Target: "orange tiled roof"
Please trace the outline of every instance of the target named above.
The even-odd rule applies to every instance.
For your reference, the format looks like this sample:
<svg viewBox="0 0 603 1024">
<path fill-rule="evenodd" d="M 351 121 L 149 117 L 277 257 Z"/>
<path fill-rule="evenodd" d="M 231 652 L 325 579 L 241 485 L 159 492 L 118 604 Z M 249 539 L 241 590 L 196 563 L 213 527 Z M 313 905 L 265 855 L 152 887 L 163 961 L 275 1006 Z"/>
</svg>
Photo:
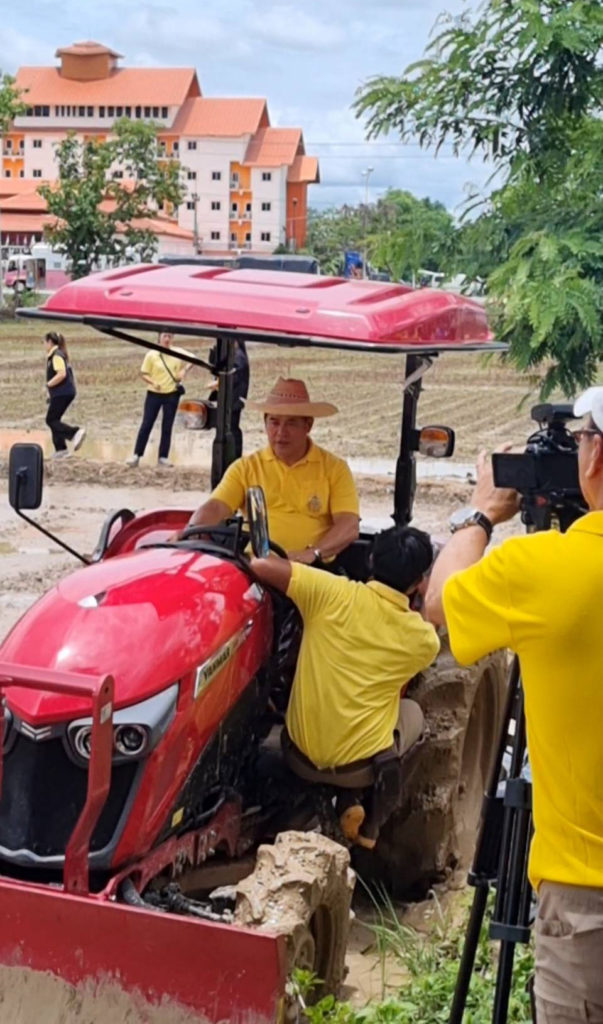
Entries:
<svg viewBox="0 0 603 1024">
<path fill-rule="evenodd" d="M 5 197 L 28 194 L 36 191 L 39 186 L 43 184 L 48 184 L 47 180 L 20 178 L 0 178 L 0 199 Z"/>
<path fill-rule="evenodd" d="M 260 128 L 268 125 L 269 121 L 266 100 L 259 98 L 216 98 L 196 97 L 185 100 L 171 131 L 182 136 L 196 136 L 237 137 L 254 133 Z"/>
<path fill-rule="evenodd" d="M 268 127 L 259 130 L 250 141 L 243 164 L 256 166 L 273 167 L 292 164 L 296 156 L 304 152 L 302 133 L 300 128 L 279 128 Z"/>
<path fill-rule="evenodd" d="M 7 211 L 30 213 L 39 212 L 45 212 L 47 208 L 45 199 L 32 189 L 32 191 L 11 196 L 7 198 L 0 197 L 0 209 L 2 212 Z"/>
<path fill-rule="evenodd" d="M 304 155 L 299 155 L 294 158 L 293 162 L 289 168 L 287 180 L 292 183 L 319 183 L 320 179 L 318 158 Z"/>
<path fill-rule="evenodd" d="M 131 105 L 180 106 L 187 97 L 201 95 L 195 68 L 156 68 L 152 69 L 134 68 L 115 69 L 107 78 L 85 81 L 63 78 L 56 67 L 21 67 L 16 74 L 16 87 L 25 91 L 24 101 L 29 105 L 81 104 L 86 105 Z"/>
<path fill-rule="evenodd" d="M 27 234 L 25 233 L 43 233 L 45 226 L 54 220 L 49 214 L 29 213 L 2 212 L 2 234 L 15 233 Z"/>
<path fill-rule="evenodd" d="M 89 56 L 108 55 L 114 58 L 120 58 L 123 56 L 104 45 L 94 41 L 83 41 L 72 44 L 71 46 L 58 48 L 55 53 L 56 58 L 64 55 L 85 56 Z"/>
<path fill-rule="evenodd" d="M 2 233 L 38 234 L 43 233 L 46 226 L 56 223 L 56 218 L 48 214 L 2 212 Z M 181 227 L 173 221 L 158 216 L 154 218 L 143 218 L 132 221 L 132 225 L 138 229 L 149 230 L 157 235 L 193 241 L 193 233 Z"/>
</svg>

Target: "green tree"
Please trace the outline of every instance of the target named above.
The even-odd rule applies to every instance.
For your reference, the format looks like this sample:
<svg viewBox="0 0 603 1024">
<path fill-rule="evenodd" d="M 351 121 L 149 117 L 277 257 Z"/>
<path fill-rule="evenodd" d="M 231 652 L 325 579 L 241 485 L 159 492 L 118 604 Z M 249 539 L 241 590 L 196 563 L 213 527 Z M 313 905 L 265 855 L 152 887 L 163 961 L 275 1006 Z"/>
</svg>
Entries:
<svg viewBox="0 0 603 1024">
<path fill-rule="evenodd" d="M 310 210 L 307 248 L 319 260 L 322 270 L 329 273 L 340 273 L 343 262 L 343 255 L 346 249 L 367 251 L 368 260 L 380 269 L 389 271 L 394 279 L 413 276 L 421 268 L 437 270 L 454 234 L 454 221 L 442 204 L 426 199 L 418 199 L 409 192 L 391 189 L 375 203 L 356 207 L 347 206 L 318 213 Z"/>
<path fill-rule="evenodd" d="M 0 133 L 3 134 L 9 130 L 12 122 L 15 117 L 25 112 L 26 106 L 22 99 L 23 91 L 18 88 L 15 83 L 15 79 L 10 75 L 5 73 L 0 73 Z"/>
<path fill-rule="evenodd" d="M 73 277 L 88 275 L 103 259 L 114 266 L 132 257 L 143 260 L 152 259 L 156 249 L 156 236 L 144 224 L 144 219 L 155 216 L 164 204 L 180 205 L 184 194 L 178 161 L 162 159 L 157 152 L 157 126 L 150 122 L 134 122 L 124 119 L 115 123 L 113 137 L 107 141 L 81 140 L 71 133 L 57 148 L 59 171 L 58 182 L 40 187 L 38 191 L 46 200 L 49 212 L 58 219 L 45 232 L 52 245 L 67 255 Z M 124 178 L 113 177 L 117 166 Z"/>
<path fill-rule="evenodd" d="M 592 381 L 603 353 L 603 248 L 601 230 L 603 217 L 601 108 L 603 99 L 603 7 L 598 0 L 487 0 L 473 17 L 468 11 L 460 20 L 444 16 L 423 60 L 409 67 L 401 78 L 376 77 L 360 89 L 355 103 L 356 115 L 366 117 L 369 138 L 394 129 L 402 138 L 438 152 L 442 146 L 479 155 L 493 165 L 492 192 L 476 220 L 463 224 L 451 261 L 485 269 L 497 317 L 498 337 L 509 342 L 512 359 L 522 368 L 543 367 L 543 392 L 559 385 L 568 393 Z"/>
</svg>

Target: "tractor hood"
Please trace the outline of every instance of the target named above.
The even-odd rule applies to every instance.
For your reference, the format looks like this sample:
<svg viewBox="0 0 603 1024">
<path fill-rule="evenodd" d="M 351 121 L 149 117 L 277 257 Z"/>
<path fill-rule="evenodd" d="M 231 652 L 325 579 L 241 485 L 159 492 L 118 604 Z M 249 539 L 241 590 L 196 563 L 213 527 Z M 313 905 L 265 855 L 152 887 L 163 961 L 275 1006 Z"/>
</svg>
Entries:
<svg viewBox="0 0 603 1024">
<path fill-rule="evenodd" d="M 191 672 L 217 650 L 256 613 L 264 595 L 235 564 L 205 554 L 157 547 L 125 554 L 74 572 L 54 587 L 25 613 L 0 647 L 0 661 L 89 675 L 111 674 L 115 681 L 115 708 L 124 707 L 150 697 Z M 85 713 L 88 709 L 79 700 L 15 687 L 10 693 L 10 705 L 25 719 L 48 723 Z"/>
</svg>

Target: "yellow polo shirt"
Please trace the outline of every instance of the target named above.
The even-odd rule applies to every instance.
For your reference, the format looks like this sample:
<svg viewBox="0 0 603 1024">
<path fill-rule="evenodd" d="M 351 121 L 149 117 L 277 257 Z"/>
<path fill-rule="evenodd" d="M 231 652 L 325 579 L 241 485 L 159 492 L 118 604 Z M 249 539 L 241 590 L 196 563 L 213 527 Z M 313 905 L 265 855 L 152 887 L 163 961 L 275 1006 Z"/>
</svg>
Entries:
<svg viewBox="0 0 603 1024">
<path fill-rule="evenodd" d="M 530 858 L 530 880 L 536 889 L 541 881 L 603 888 L 603 511 L 596 511 L 576 521 L 564 536 L 554 530 L 508 540 L 473 566 L 452 576 L 445 584 L 443 598 L 452 651 L 461 664 L 469 664 L 495 649 L 507 647 L 519 655 L 523 680 L 530 761 L 533 780 L 533 811 L 535 831 Z"/>
<path fill-rule="evenodd" d="M 292 565 L 292 577 L 286 594 L 298 607 L 303 619 L 304 628 L 286 720 L 287 729 L 294 743 L 319 768 L 343 765 L 375 754 L 390 747 L 398 717 L 401 692 L 412 677 L 432 663 L 440 648 L 435 629 L 417 613 L 409 610 L 408 597 L 381 583 L 374 581 L 363 584 L 297 563 Z"/>
<path fill-rule="evenodd" d="M 309 450 L 303 458 L 291 466 L 278 459 L 269 446 L 248 456 L 244 456 L 232 463 L 210 497 L 227 505 L 232 512 L 238 509 L 244 512 L 246 490 L 252 486 L 262 486 L 267 501 L 269 533 L 271 538 L 288 552 L 318 546 L 321 539 L 333 524 L 333 515 L 346 512 L 359 515 L 358 497 L 352 475 L 346 462 L 311 442 Z"/>
<path fill-rule="evenodd" d="M 141 373 L 145 374 L 151 378 L 152 382 L 148 387 L 151 392 L 162 394 L 168 394 L 175 391 L 178 377 L 186 363 L 176 355 L 177 351 L 190 355 L 186 350 L 172 348 L 170 355 L 151 350 L 146 353 L 141 368 Z"/>
</svg>

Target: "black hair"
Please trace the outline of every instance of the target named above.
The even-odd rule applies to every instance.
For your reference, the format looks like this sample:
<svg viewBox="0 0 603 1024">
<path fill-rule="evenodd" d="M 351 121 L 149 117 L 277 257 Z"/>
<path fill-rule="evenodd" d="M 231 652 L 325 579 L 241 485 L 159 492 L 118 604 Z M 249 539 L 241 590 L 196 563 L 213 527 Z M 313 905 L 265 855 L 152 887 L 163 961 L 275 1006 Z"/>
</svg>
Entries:
<svg viewBox="0 0 603 1024">
<path fill-rule="evenodd" d="M 402 593 L 406 593 L 423 578 L 432 565 L 434 554 L 430 537 L 426 532 L 412 527 L 394 526 L 378 534 L 374 539 L 369 557 L 369 572 L 371 577 Z"/>
<path fill-rule="evenodd" d="M 64 336 L 58 332 L 51 331 L 45 334 L 45 341 L 50 342 L 58 347 L 62 354 L 68 359 L 68 352 Z"/>
</svg>

